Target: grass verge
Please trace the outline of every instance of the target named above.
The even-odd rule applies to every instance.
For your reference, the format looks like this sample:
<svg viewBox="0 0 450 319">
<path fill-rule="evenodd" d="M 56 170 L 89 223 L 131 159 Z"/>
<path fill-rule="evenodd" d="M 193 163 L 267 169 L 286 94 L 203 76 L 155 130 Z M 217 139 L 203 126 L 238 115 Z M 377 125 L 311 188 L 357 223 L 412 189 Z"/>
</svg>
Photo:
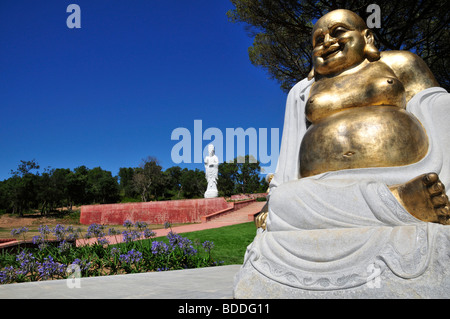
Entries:
<svg viewBox="0 0 450 319">
<path fill-rule="evenodd" d="M 223 261 L 224 265 L 237 264 L 242 264 L 244 260 L 244 256 L 248 245 L 252 242 L 256 234 L 256 229 L 253 222 L 241 224 L 212 229 L 180 234 L 194 242 L 197 241 L 201 242 L 208 241 L 212 241 L 214 244 L 214 248 L 211 253 L 213 258 L 218 261 Z M 162 240 L 162 238 L 158 238 L 158 240 Z"/>
<path fill-rule="evenodd" d="M 256 234 L 256 229 L 253 222 L 239 224 L 218 228 L 179 234 L 182 236 L 189 239 L 193 242 L 203 243 L 201 242 L 209 241 L 214 243 L 214 248 L 211 252 L 211 255 L 214 260 L 223 262 L 223 265 L 242 264 L 244 260 L 244 256 L 248 245 L 252 242 Z M 167 236 L 153 238 L 153 241 L 157 241 L 168 242 Z M 141 245 L 151 245 L 151 240 L 142 240 Z"/>
</svg>

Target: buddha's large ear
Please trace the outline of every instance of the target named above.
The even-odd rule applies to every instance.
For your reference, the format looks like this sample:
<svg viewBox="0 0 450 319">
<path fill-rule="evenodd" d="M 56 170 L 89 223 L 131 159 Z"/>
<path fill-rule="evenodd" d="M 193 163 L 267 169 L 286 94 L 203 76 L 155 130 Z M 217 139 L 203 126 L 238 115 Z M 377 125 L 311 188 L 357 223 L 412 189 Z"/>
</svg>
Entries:
<svg viewBox="0 0 450 319">
<path fill-rule="evenodd" d="M 362 33 L 366 41 L 365 52 L 365 56 L 371 63 L 380 59 L 380 53 L 378 49 L 376 47 L 374 43 L 374 37 L 372 31 L 368 29 L 366 29 L 362 31 Z"/>
<path fill-rule="evenodd" d="M 314 67 L 313 67 L 308 75 L 308 80 L 312 80 L 314 78 L 315 74 Z"/>
</svg>

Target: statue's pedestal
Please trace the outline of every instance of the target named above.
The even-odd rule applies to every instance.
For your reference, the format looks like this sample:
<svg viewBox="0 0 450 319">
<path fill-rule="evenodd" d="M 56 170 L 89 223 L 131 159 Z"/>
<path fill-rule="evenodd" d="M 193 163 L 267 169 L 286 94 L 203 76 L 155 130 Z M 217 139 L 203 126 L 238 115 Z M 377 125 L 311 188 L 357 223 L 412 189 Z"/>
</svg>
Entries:
<svg viewBox="0 0 450 319">
<path fill-rule="evenodd" d="M 252 267 L 247 266 L 242 268 L 236 276 L 233 297 L 237 299 L 347 299 L 404 299 L 408 298 L 437 299 L 448 298 L 450 294 L 449 272 L 447 271 L 441 274 L 431 269 L 424 277 L 413 279 L 401 279 L 390 273 L 383 274 L 376 280 L 357 287 L 337 290 L 323 291 L 300 289 L 281 284 L 261 274 Z M 440 280 L 436 280 L 440 277 L 447 277 Z"/>
<path fill-rule="evenodd" d="M 210 189 L 212 190 L 207 190 L 204 195 L 204 198 L 214 198 L 218 197 L 218 192 L 219 191 L 215 190 Z"/>
<path fill-rule="evenodd" d="M 440 228 L 438 233 L 433 235 L 434 241 L 428 243 L 432 251 L 426 261 L 426 266 L 423 271 L 410 278 L 394 272 L 384 264 L 383 260 L 377 258 L 377 264 L 382 266 L 378 268 L 370 268 L 366 274 L 359 278 L 350 276 L 344 272 L 333 278 L 326 275 L 321 269 L 317 269 L 317 278 L 312 278 L 310 273 L 302 273 L 301 270 L 278 265 L 278 260 L 270 261 L 263 255 L 258 247 L 262 242 L 261 236 L 257 235 L 254 242 L 249 245 L 243 265 L 235 277 L 233 297 L 237 299 L 333 299 L 358 299 L 386 299 L 421 298 L 425 299 L 434 298 L 448 298 L 450 294 L 450 233 L 449 229 Z M 276 251 L 278 258 L 288 258 L 284 251 Z M 297 246 L 294 241 L 292 247 Z M 348 283 L 356 283 L 349 286 Z M 264 241 L 263 246 L 268 244 Z M 299 287 L 300 282 L 303 287 Z"/>
</svg>

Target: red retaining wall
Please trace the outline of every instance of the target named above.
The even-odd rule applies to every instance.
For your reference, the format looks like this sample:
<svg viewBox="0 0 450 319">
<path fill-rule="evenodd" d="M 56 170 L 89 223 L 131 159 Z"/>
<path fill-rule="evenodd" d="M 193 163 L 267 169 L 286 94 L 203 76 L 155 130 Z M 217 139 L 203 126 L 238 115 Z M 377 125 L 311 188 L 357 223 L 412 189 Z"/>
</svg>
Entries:
<svg viewBox="0 0 450 319">
<path fill-rule="evenodd" d="M 106 225 L 121 225 L 126 220 L 133 222 L 139 221 L 146 222 L 150 224 L 164 224 L 165 222 L 176 223 L 182 223 L 201 222 L 201 217 L 233 206 L 220 196 L 219 198 L 181 200 L 149 202 L 116 204 L 92 205 L 81 206 L 80 223 L 88 225 L 94 223 Z"/>
</svg>

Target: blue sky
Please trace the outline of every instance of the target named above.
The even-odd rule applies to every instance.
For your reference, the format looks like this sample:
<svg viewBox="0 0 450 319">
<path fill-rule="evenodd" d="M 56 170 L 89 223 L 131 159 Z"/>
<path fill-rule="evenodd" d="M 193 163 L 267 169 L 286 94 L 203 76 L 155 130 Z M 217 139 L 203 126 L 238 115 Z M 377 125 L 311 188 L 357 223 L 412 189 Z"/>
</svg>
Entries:
<svg viewBox="0 0 450 319">
<path fill-rule="evenodd" d="M 250 63 L 247 50 L 253 41 L 247 35 L 242 24 L 234 24 L 228 21 L 226 12 L 233 7 L 229 0 L 165 0 L 69 0 L 0 0 L 0 180 L 9 178 L 11 169 L 16 169 L 20 160 L 36 159 L 42 168 L 75 168 L 82 165 L 92 168 L 99 166 L 116 175 L 120 167 L 135 167 L 147 156 L 157 157 L 164 169 L 176 165 L 193 169 L 204 169 L 200 163 L 174 163 L 170 153 L 177 142 L 170 138 L 176 128 L 183 127 L 194 133 L 194 120 L 202 120 L 203 131 L 214 126 L 225 133 L 226 128 L 278 128 L 281 136 L 284 114 L 286 95 L 275 81 L 270 79 L 264 70 L 257 68 Z M 66 24 L 68 4 L 77 3 L 81 9 L 81 29 L 69 29 Z M 206 147 L 209 141 L 203 141 L 202 147 Z"/>
</svg>

